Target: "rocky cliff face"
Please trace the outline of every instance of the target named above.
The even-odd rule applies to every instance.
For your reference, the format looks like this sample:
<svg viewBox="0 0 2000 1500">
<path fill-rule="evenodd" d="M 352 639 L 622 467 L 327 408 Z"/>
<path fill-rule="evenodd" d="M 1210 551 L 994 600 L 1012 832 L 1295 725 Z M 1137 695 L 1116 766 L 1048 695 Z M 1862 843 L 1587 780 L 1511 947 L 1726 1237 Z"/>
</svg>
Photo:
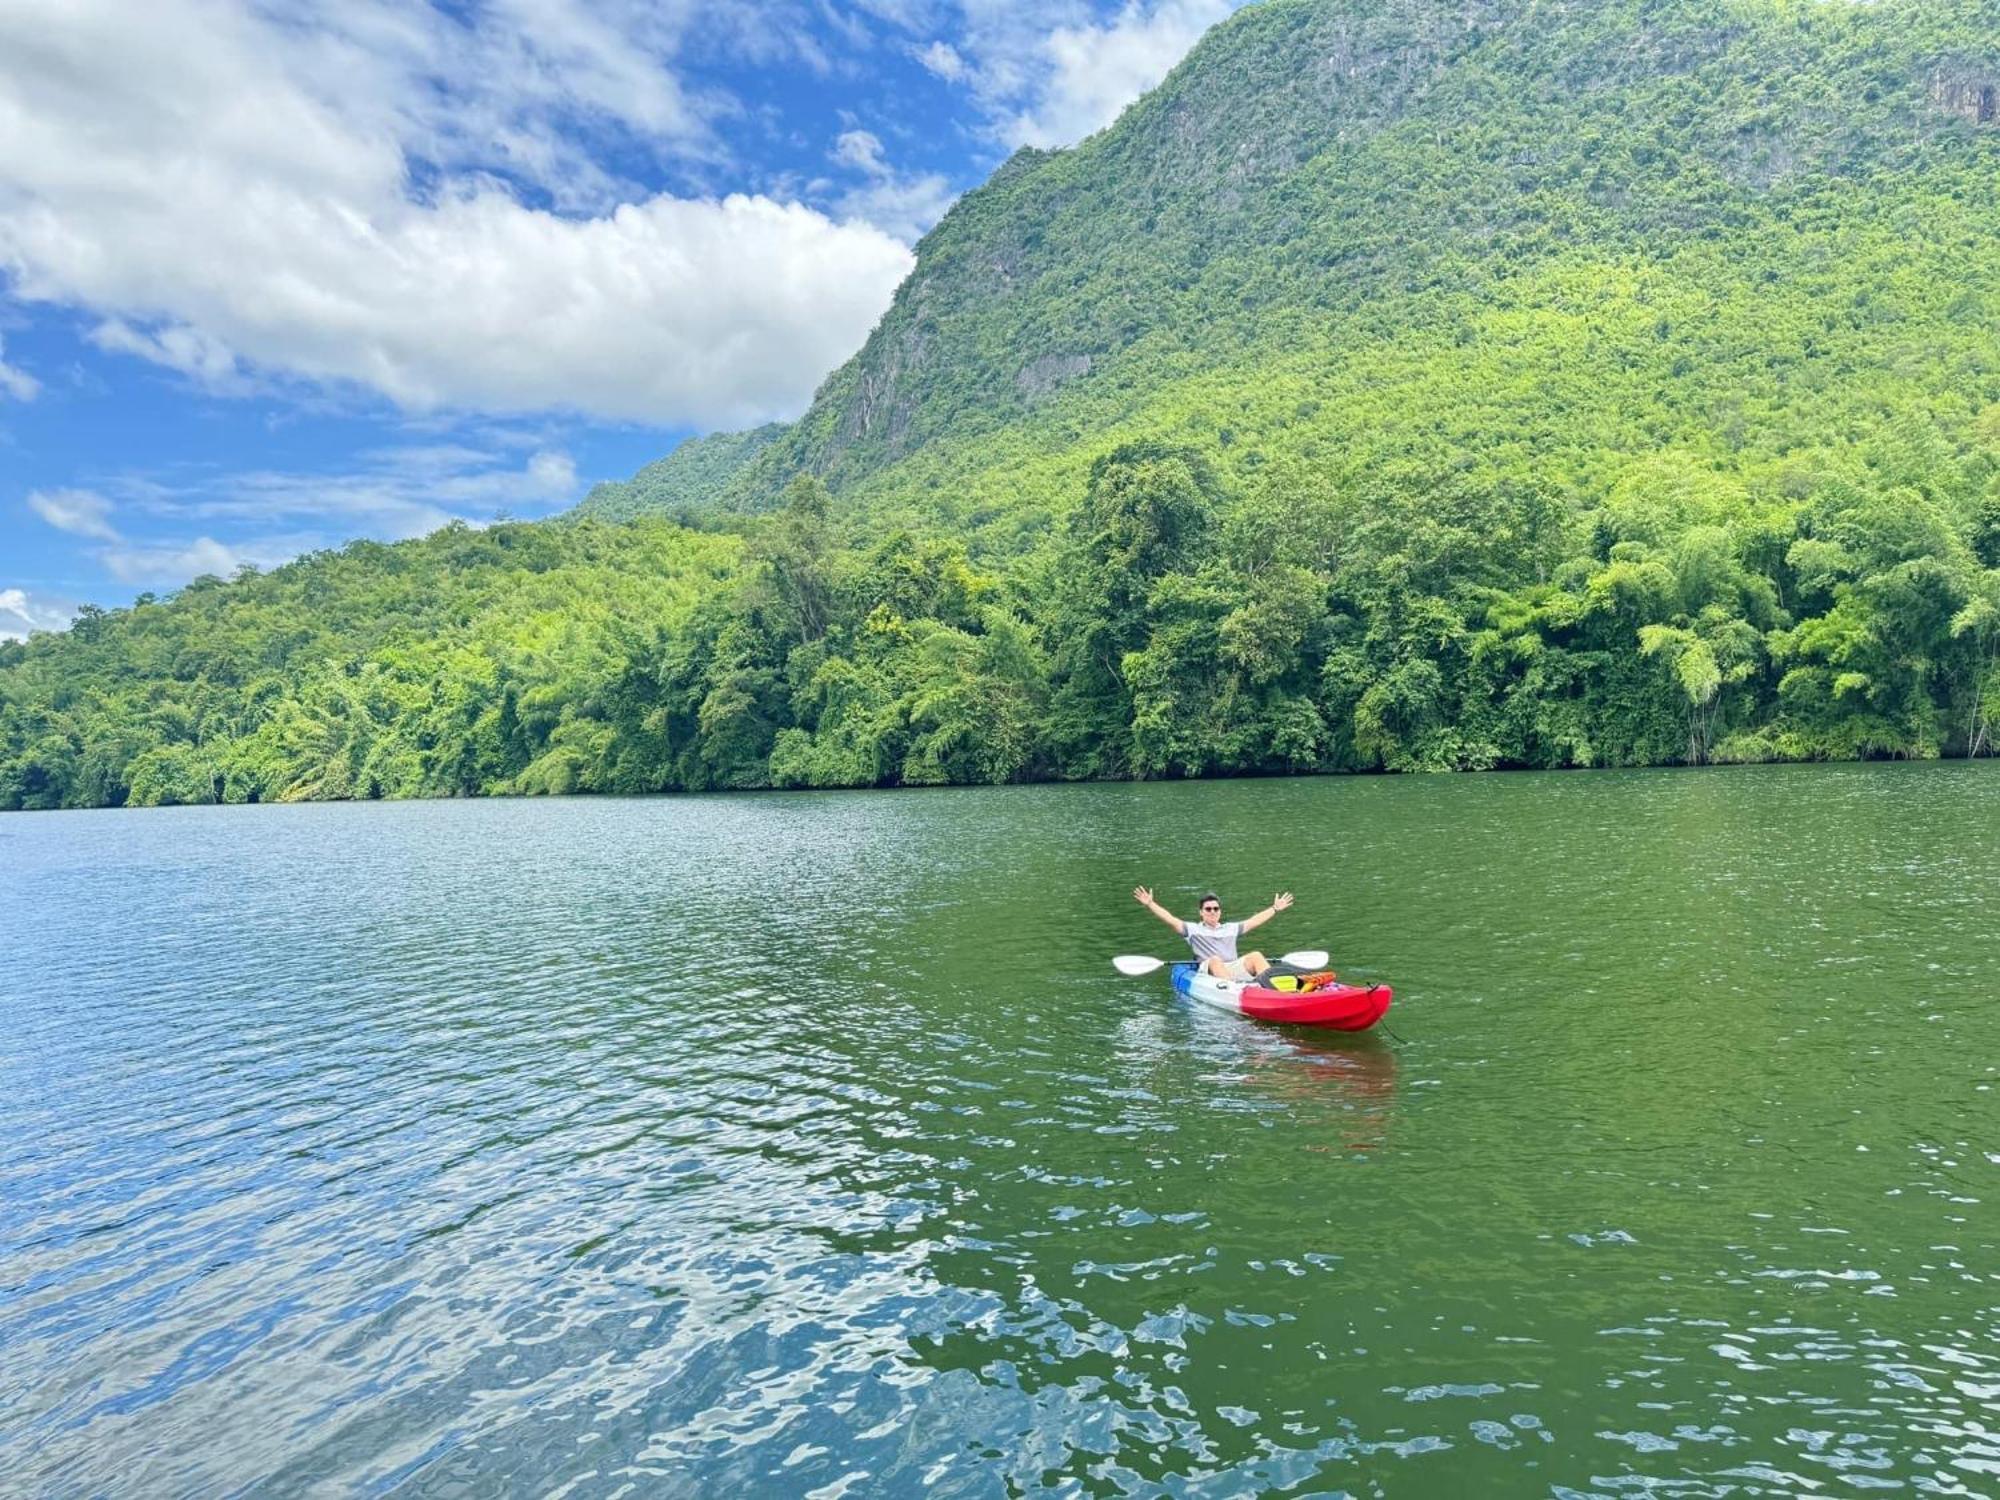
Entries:
<svg viewBox="0 0 2000 1500">
<path fill-rule="evenodd" d="M 1969 123 L 1980 126 L 2000 126 L 2000 70 L 1967 62 L 1948 62 L 1941 65 L 1933 72 L 1931 98 L 1941 109 Z"/>
</svg>

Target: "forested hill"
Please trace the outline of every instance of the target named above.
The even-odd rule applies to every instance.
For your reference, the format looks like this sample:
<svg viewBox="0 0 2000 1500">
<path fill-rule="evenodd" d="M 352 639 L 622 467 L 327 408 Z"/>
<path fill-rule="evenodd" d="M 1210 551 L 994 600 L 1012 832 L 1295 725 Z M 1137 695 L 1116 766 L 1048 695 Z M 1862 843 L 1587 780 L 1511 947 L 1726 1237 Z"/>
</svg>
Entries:
<svg viewBox="0 0 2000 1500">
<path fill-rule="evenodd" d="M 1060 507 L 1110 430 L 1236 450 L 1230 467 L 1314 445 L 1475 450 L 1496 440 L 1525 443 L 1579 481 L 1603 476 L 1613 459 L 1678 440 L 1730 451 L 1797 431 L 1756 421 L 1761 407 L 1794 406 L 1793 377 L 1824 384 L 1932 344 L 1939 323 L 1952 346 L 1988 326 L 1961 252 L 1980 228 L 1964 216 L 1996 158 L 2000 32 L 1987 5 L 1750 0 L 1266 0 L 1216 28 L 1165 84 L 1102 134 L 1065 153 L 1021 152 L 921 244 L 919 265 L 864 348 L 828 380 L 805 417 L 772 443 L 769 429 L 715 493 L 725 505 L 767 507 L 797 472 L 818 474 L 834 491 L 945 502 L 957 519 L 1018 498 L 1024 464 Z M 1387 383 L 1416 390 L 1420 409 L 1367 399 Z M 1765 323 L 1780 280 L 1784 323 Z M 1895 275 L 1915 239 L 1928 253 Z"/>
<path fill-rule="evenodd" d="M 742 433 L 718 433 L 686 441 L 667 456 L 645 467 L 629 481 L 597 484 L 573 514 L 609 521 L 628 520 L 640 515 L 685 516 L 712 506 L 723 487 L 786 431 L 783 424 L 773 423 Z"/>
<path fill-rule="evenodd" d="M 1160 89 L 1073 151 L 1019 154 L 933 230 L 884 321 L 796 424 L 692 444 L 563 522 L 365 547 L 86 620 L 69 634 L 0 648 L 0 806 L 529 791 L 617 790 L 1951 754 L 1983 750 L 2000 681 L 2000 45 L 1987 0 L 1263 0 L 1214 30 Z"/>
</svg>

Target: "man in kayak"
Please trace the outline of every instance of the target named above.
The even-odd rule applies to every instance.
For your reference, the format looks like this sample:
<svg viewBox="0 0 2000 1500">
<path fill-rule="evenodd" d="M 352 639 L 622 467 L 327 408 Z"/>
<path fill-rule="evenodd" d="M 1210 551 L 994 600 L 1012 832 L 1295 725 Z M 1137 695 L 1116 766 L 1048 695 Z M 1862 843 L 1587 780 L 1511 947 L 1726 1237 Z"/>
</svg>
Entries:
<svg viewBox="0 0 2000 1500">
<path fill-rule="evenodd" d="M 1244 981 L 1256 978 L 1272 966 L 1262 953 L 1255 951 L 1238 958 L 1237 939 L 1253 930 L 1293 904 L 1291 892 L 1280 892 L 1266 908 L 1239 922 L 1222 922 L 1219 898 L 1211 891 L 1200 900 L 1200 922 L 1191 923 L 1175 917 L 1154 901 L 1150 888 L 1138 887 L 1133 893 L 1136 900 L 1187 940 L 1204 973 L 1223 980 Z"/>
</svg>

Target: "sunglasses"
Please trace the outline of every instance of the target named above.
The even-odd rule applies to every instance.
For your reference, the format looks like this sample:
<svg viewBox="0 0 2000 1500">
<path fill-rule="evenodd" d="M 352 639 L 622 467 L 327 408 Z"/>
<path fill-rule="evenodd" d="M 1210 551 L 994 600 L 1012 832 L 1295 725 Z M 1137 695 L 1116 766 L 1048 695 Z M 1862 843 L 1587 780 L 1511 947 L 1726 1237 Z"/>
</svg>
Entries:
<svg viewBox="0 0 2000 1500">
<path fill-rule="evenodd" d="M 1212 910 L 1220 910 L 1219 903 L 1204 903 L 1200 909 L 1205 911 Z"/>
</svg>

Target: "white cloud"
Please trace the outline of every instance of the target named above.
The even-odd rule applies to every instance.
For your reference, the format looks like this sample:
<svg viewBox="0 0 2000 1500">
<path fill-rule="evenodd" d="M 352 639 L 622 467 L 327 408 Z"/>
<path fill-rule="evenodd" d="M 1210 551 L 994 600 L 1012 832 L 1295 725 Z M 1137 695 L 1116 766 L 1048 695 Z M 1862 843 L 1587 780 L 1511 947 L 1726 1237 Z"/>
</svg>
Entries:
<svg viewBox="0 0 2000 1500">
<path fill-rule="evenodd" d="M 532 435 L 502 430 L 485 433 L 485 446 L 462 443 L 410 444 L 364 452 L 351 470 L 332 472 L 251 471 L 159 478 L 123 476 L 103 481 L 107 494 L 84 490 L 36 491 L 29 504 L 51 526 L 98 543 L 89 553 L 117 582 L 174 588 L 201 574 L 231 575 L 244 562 L 271 568 L 306 552 L 340 545 L 358 535 L 390 541 L 422 536 L 455 521 L 483 526 L 507 514 L 543 514 L 574 503 L 584 487 L 570 454 L 552 446 L 521 447 Z"/>
<path fill-rule="evenodd" d="M 910 177 L 889 177 L 876 180 L 842 194 L 837 206 L 842 217 L 878 226 L 905 243 L 914 243 L 940 219 L 958 195 L 942 175 L 923 174 Z"/>
<path fill-rule="evenodd" d="M 638 186 L 646 163 L 686 166 L 726 182 L 733 163 L 720 124 L 761 118 L 685 71 L 692 60 L 801 65 L 832 76 L 877 46 L 870 26 L 899 28 L 902 48 L 939 76 L 961 84 L 993 137 L 1008 144 L 1064 145 L 1101 126 L 1164 73 L 1235 0 L 1000 0 L 861 0 L 837 12 L 814 0 L 496 0 L 466 8 L 419 0 L 344 0 L 339 6 L 279 7 L 262 0 L 0 0 L 0 288 L 91 312 L 99 346 L 156 363 L 212 390 L 241 393 L 295 380 L 377 392 L 413 411 L 570 411 L 673 425 L 737 425 L 797 412 L 826 371 L 857 347 L 912 264 L 907 249 L 954 197 L 943 176 L 897 171 L 869 132 L 845 146 L 852 185 L 812 193 L 825 212 L 767 195 L 683 196 Z M 0 359 L 0 398 L 27 399 L 38 383 Z"/>
<path fill-rule="evenodd" d="M 59 530 L 80 536 L 110 541 L 118 540 L 118 533 L 109 523 L 110 501 L 93 492 L 77 488 L 31 492 L 27 503 L 43 521 Z"/>
<path fill-rule="evenodd" d="M 0 340 L 0 394 L 25 402 L 33 399 L 39 391 L 40 383 L 18 367 L 8 365 L 4 358 L 4 340 Z"/>
<path fill-rule="evenodd" d="M 116 317 L 100 324 L 89 333 L 92 342 L 106 351 L 133 354 L 185 374 L 213 389 L 224 389 L 234 383 L 239 371 L 235 354 L 219 340 L 196 328 L 170 325 L 151 332 L 142 331 Z"/>
<path fill-rule="evenodd" d="M 914 242 L 940 218 L 957 196 L 945 176 L 933 173 L 904 175 L 895 170 L 886 158 L 881 140 L 866 129 L 850 129 L 837 137 L 831 160 L 863 175 L 866 181 L 841 195 L 835 209 L 844 219 L 872 224 L 906 242 Z"/>
<path fill-rule="evenodd" d="M 251 371 L 368 388 L 412 409 L 567 410 L 668 424 L 740 425 L 797 412 L 830 367 L 857 348 L 908 269 L 909 197 L 883 200 L 897 216 L 891 233 L 851 211 L 846 221 L 763 197 L 629 196 L 564 124 L 583 115 L 658 149 L 712 150 L 706 106 L 680 86 L 664 62 L 679 43 L 693 4 L 585 6 L 581 0 L 500 0 L 482 27 L 463 26 L 416 0 L 362 0 L 281 22 L 244 1 L 0 0 L 0 261 L 21 297 L 87 307 L 104 318 L 95 339 L 227 390 Z M 494 172 L 546 189 L 558 208 L 590 205 L 587 217 L 527 206 Z"/>
<path fill-rule="evenodd" d="M 0 640 L 20 640 L 35 631 L 65 629 L 75 614 L 75 605 L 31 596 L 23 588 L 11 587 L 0 590 Z"/>
<path fill-rule="evenodd" d="M 957 27 L 931 28 L 948 34 L 915 52 L 917 60 L 941 77 L 964 85 L 984 117 L 986 130 L 1003 145 L 1067 146 L 1110 123 L 1124 107 L 1162 80 L 1208 28 L 1242 6 L 1245 0 L 1124 0 L 1107 6 L 1103 0 L 956 0 Z"/>
<path fill-rule="evenodd" d="M 889 171 L 880 139 L 871 132 L 860 129 L 849 129 L 837 138 L 831 158 L 840 164 L 873 175 L 885 174 Z"/>
<path fill-rule="evenodd" d="M 1040 47 L 1045 67 L 1031 101 L 1002 127 L 1010 144 L 1048 147 L 1069 145 L 1109 125 L 1125 107 L 1162 81 L 1207 29 L 1231 13 L 1241 0 L 1165 0 L 1149 6 L 1130 0 L 1111 22 L 1062 25 L 1049 32 Z"/>
<path fill-rule="evenodd" d="M 943 0 L 851 0 L 856 8 L 906 31 L 919 32 L 935 29 L 945 8 Z"/>
<path fill-rule="evenodd" d="M 383 540 L 415 537 L 455 520 L 484 523 L 500 512 L 560 506 L 576 499 L 582 487 L 570 454 L 544 446 L 514 461 L 486 449 L 456 444 L 431 444 L 378 449 L 361 454 L 354 469 L 337 472 L 255 470 L 163 482 L 128 478 L 111 484 L 128 509 L 176 523 L 297 521 L 336 525 L 345 535 L 355 529 Z"/>
<path fill-rule="evenodd" d="M 916 52 L 917 60 L 932 73 L 948 82 L 961 82 L 971 75 L 972 69 L 959 52 L 947 42 L 936 40 Z"/>
<path fill-rule="evenodd" d="M 262 568 L 278 565 L 310 548 L 310 543 L 287 544 L 283 539 L 244 546 L 228 545 L 205 535 L 191 541 L 156 545 L 120 545 L 104 549 L 99 558 L 112 576 L 122 583 L 172 587 L 207 574 L 227 578 L 246 564 Z"/>
<path fill-rule="evenodd" d="M 243 546 L 231 546 L 204 535 L 189 539 L 133 541 L 111 522 L 112 502 L 96 492 L 72 489 L 31 492 L 28 505 L 46 522 L 60 530 L 107 544 L 94 550 L 98 561 L 118 582 L 176 585 L 203 574 L 229 575 L 247 561 L 263 566 L 283 561 L 320 543 L 313 537 L 269 538 Z M 144 483 L 132 488 L 148 497 L 152 509 L 173 511 L 165 489 Z M 22 616 L 27 619 L 25 594 L 11 589 L 7 594 L 19 596 Z M 5 612 L 0 610 L 0 627 L 6 624 Z"/>
<path fill-rule="evenodd" d="M 488 453 L 447 447 L 384 450 L 365 456 L 365 464 L 354 472 L 329 474 L 252 471 L 172 491 L 154 489 L 147 503 L 152 511 L 185 520 L 270 521 L 283 518 L 332 526 L 343 537 L 356 530 L 387 541 L 420 536 L 456 520 L 485 523 L 503 512 L 536 511 L 573 502 L 582 487 L 570 455 L 545 449 L 535 452 L 519 467 L 501 467 Z"/>
</svg>

